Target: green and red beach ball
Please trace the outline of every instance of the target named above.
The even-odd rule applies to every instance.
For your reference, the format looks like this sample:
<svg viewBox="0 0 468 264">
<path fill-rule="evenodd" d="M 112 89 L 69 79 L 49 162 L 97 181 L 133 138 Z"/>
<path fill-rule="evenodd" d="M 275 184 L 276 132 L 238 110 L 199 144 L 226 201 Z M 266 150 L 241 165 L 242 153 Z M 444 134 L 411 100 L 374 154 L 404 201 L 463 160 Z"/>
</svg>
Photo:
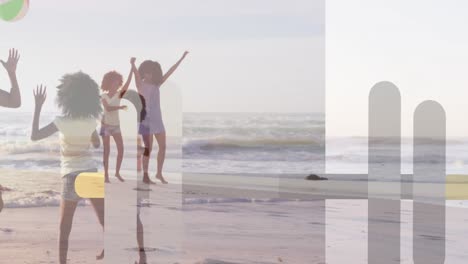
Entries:
<svg viewBox="0 0 468 264">
<path fill-rule="evenodd" d="M 29 7 L 29 0 L 0 0 L 0 19 L 6 21 L 12 22 L 17 21 L 21 19 L 25 16 L 28 11 Z"/>
</svg>

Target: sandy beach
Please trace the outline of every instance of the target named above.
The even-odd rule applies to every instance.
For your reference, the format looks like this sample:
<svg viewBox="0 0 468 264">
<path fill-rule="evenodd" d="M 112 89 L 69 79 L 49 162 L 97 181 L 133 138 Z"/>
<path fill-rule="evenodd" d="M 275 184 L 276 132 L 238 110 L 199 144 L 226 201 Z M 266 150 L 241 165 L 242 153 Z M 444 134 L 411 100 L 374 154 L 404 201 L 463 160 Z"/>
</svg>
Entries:
<svg viewBox="0 0 468 264">
<path fill-rule="evenodd" d="M 134 263 L 140 259 L 137 242 L 137 212 L 139 207 L 144 237 L 147 263 L 212 264 L 233 263 L 237 264 L 308 263 L 349 263 L 349 259 L 353 259 L 353 263 L 367 263 L 367 201 L 360 199 L 342 199 L 314 200 L 326 191 L 334 190 L 338 193 L 340 189 L 323 182 L 307 182 L 301 185 L 303 190 L 310 188 L 318 192 L 314 195 L 303 196 L 300 191 L 293 197 L 295 187 L 290 187 L 286 195 L 278 190 L 279 179 L 261 178 L 247 180 L 233 176 L 216 181 L 214 175 L 184 175 L 183 182 L 180 174 L 167 174 L 170 185 L 139 186 L 140 192 L 134 180 L 106 185 L 106 232 L 103 234 L 92 208 L 88 205 L 81 206 L 77 209 L 70 241 L 69 263 Z M 57 243 L 59 208 L 53 206 L 30 208 L 6 208 L 0 215 L 0 263 L 57 263 Z M 468 255 L 462 246 L 468 242 L 463 228 L 468 219 L 467 208 L 447 207 L 447 263 L 463 263 Z M 412 202 L 405 199 L 402 203 L 402 263 L 412 263 Z M 95 256 L 104 245 L 106 252 L 105 261 L 96 261 Z M 320 251 L 325 248 L 326 262 Z M 393 236 L 382 230 L 382 235 Z M 7 203 L 11 194 L 5 194 Z M 307 198 L 302 201 L 298 197 Z"/>
<path fill-rule="evenodd" d="M 317 239 L 320 229 L 315 227 L 320 223 L 314 222 L 314 202 L 300 203 L 289 202 L 281 204 L 254 204 L 232 205 L 220 204 L 188 206 L 181 212 L 176 211 L 180 218 L 174 221 L 163 223 L 169 217 L 173 218 L 174 214 L 166 215 L 161 218 L 154 217 L 152 222 L 143 217 L 147 242 L 147 255 L 148 263 L 275 263 L 325 263 L 318 258 Z M 0 219 L 1 233 L 0 238 L 2 263 L 56 263 L 57 256 L 56 245 L 58 217 L 58 208 L 7 209 Z M 367 208 L 365 201 L 329 200 L 327 204 L 327 263 L 347 263 L 348 259 L 353 259 L 353 263 L 367 263 L 367 226 L 366 222 Z M 123 230 L 119 233 L 106 235 L 106 247 L 107 253 L 105 261 L 95 261 L 95 255 L 103 244 L 103 237 L 91 207 L 85 206 L 77 211 L 71 238 L 70 263 L 131 263 L 139 259 L 136 249 L 135 229 Z M 467 240 L 464 226 L 468 219 L 467 209 L 450 207 L 446 213 L 450 223 L 447 227 L 447 263 L 463 263 L 468 255 L 464 249 Z M 412 249 L 411 214 L 410 203 L 406 201 L 403 205 L 402 224 L 402 263 L 411 263 Z M 163 212 L 161 207 L 154 212 Z M 120 223 L 114 222 L 114 226 Z"/>
<path fill-rule="evenodd" d="M 0 258 L 2 263 L 57 263 L 58 258 L 57 249 L 59 214 L 59 207 L 55 208 L 38 208 L 16 209 L 8 209 L 3 212 L 0 217 Z M 102 231 L 91 207 L 87 206 L 78 209 L 74 222 L 73 237 L 70 243 L 71 248 L 69 256 L 73 263 L 95 263 L 99 248 L 103 246 L 103 238 Z"/>
<path fill-rule="evenodd" d="M 141 219 L 143 223 L 148 263 L 222 263 L 227 260 L 231 263 L 302 263 L 306 259 L 315 259 L 315 263 L 319 263 L 312 246 L 316 241 L 312 214 L 295 215 L 299 212 L 313 208 L 314 204 L 298 203 L 285 204 L 269 203 L 206 203 L 181 205 L 181 184 L 174 184 L 166 186 L 159 185 L 151 188 L 150 201 L 146 200 L 141 208 Z M 136 208 L 135 204 L 136 194 L 129 182 L 125 184 L 116 184 L 107 189 L 109 200 L 106 201 L 106 235 L 104 239 L 93 210 L 90 206 L 79 207 L 76 214 L 70 244 L 70 263 L 132 263 L 138 259 L 136 237 Z M 32 208 L 6 209 L 0 218 L 1 235 L 0 240 L 1 247 L 0 258 L 8 263 L 56 263 L 57 256 L 58 208 Z M 96 262 L 95 256 L 104 243 L 107 252 L 105 262 Z"/>
<path fill-rule="evenodd" d="M 182 185 L 180 175 L 170 174 L 166 177 L 172 184 L 147 187 L 139 186 L 144 191 L 136 192 L 136 181 L 129 180 L 124 183 L 113 183 L 106 186 L 106 232 L 104 236 L 92 208 L 88 204 L 77 209 L 70 241 L 69 263 L 132 263 L 139 260 L 136 237 L 137 232 L 136 225 L 137 208 L 140 208 L 140 216 L 143 226 L 147 263 L 238 263 L 301 263 L 306 259 L 314 259 L 315 263 L 321 263 L 313 246 L 317 241 L 314 218 L 313 213 L 301 213 L 309 210 L 313 211 L 314 203 L 276 202 L 277 192 L 260 191 L 254 196 L 255 190 L 230 189 L 227 193 L 225 188 L 199 185 Z M 59 215 L 59 207 L 38 207 L 36 208 L 5 208 L 0 217 L 0 258 L 8 263 L 57 263 L 57 242 Z M 105 261 L 96 261 L 95 256 L 104 245 L 106 252 Z M 258 202 L 252 202 L 249 197 L 256 197 L 264 199 Z M 12 193 L 4 195 L 7 202 Z M 183 205 L 182 199 L 189 201 Z M 140 198 L 140 207 L 136 206 Z M 36 172 L 36 177 L 42 174 Z"/>
</svg>

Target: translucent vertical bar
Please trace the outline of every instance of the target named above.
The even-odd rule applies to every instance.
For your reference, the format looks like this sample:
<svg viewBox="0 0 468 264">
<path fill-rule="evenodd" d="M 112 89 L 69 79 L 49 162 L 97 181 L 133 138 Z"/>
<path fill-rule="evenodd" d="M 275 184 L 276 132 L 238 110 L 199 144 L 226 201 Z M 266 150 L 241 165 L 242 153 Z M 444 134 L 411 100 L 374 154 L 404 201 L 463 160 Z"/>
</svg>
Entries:
<svg viewBox="0 0 468 264">
<path fill-rule="evenodd" d="M 163 119 L 166 130 L 167 144 L 166 159 L 163 169 L 163 173 L 169 184 L 163 184 L 158 181 L 156 185 L 151 187 L 148 199 L 142 206 L 140 215 L 142 233 L 144 234 L 145 246 L 147 249 L 147 259 L 148 263 L 177 263 L 182 262 L 184 231 L 185 231 L 182 212 L 181 157 L 182 153 L 181 140 L 182 132 L 182 94 L 181 89 L 175 82 L 167 82 L 161 90 L 161 107 L 163 110 Z M 158 145 L 155 139 L 150 161 L 150 176 L 155 181 L 156 169 L 156 157 L 158 153 Z"/>
<path fill-rule="evenodd" d="M 181 260 L 183 228 L 181 208 L 182 203 L 180 167 L 181 147 L 182 113 L 180 89 L 169 82 L 161 94 L 164 99 L 161 107 L 166 110 L 164 117 L 167 133 L 167 151 L 166 162 L 163 172 L 170 184 L 147 185 L 142 183 L 142 174 L 137 165 L 142 160 L 137 158 L 138 153 L 142 153 L 138 148 L 138 133 L 137 129 L 144 104 L 138 93 L 131 91 L 127 92 L 122 103 L 128 106 L 128 110 L 120 113 L 121 127 L 125 149 L 121 175 L 126 182 L 120 182 L 115 178 L 111 176 L 111 184 L 106 184 L 105 247 L 105 263 L 175 263 Z M 154 142 L 150 171 L 150 176 L 154 179 L 156 172 L 156 156 L 159 146 Z M 114 166 L 110 165 L 111 174 Z"/>
<path fill-rule="evenodd" d="M 445 112 L 441 105 L 433 101 L 426 101 L 419 105 L 414 114 L 414 147 L 413 166 L 414 170 L 413 185 L 414 212 L 413 219 L 413 259 L 415 264 L 443 264 L 445 261 L 445 222 L 446 212 L 445 203 L 446 151 L 446 121 Z"/>
<path fill-rule="evenodd" d="M 375 85 L 370 92 L 369 101 L 369 111 L 368 182 L 368 213 L 369 217 L 368 224 L 368 261 L 372 264 L 382 264 L 399 262 L 400 258 L 400 200 L 401 184 L 391 185 L 385 187 L 387 195 L 382 196 L 382 182 L 400 182 L 401 174 L 401 100 L 398 88 L 393 84 L 389 82 L 382 82 Z"/>
<path fill-rule="evenodd" d="M 133 91 L 128 91 L 122 101 L 122 105 L 127 105 L 128 110 L 120 112 L 120 124 L 124 145 L 124 157 L 121 171 L 121 175 L 126 181 L 122 183 L 118 181 L 116 177 L 110 177 L 111 183 L 105 185 L 105 227 L 104 238 L 105 254 L 104 263 L 109 264 L 122 262 L 129 263 L 133 263 L 136 259 L 135 255 L 137 254 L 136 232 L 137 200 L 138 194 L 135 190 L 137 180 L 135 166 L 137 147 L 136 141 L 137 137 L 137 132 L 138 114 L 141 108 L 141 101 L 137 92 Z M 111 151 L 109 161 L 109 172 L 111 176 L 114 175 L 116 156 L 117 151 L 114 147 L 114 142 L 111 142 Z"/>
<path fill-rule="evenodd" d="M 313 97 L 309 99 L 312 104 L 324 105 L 321 113 L 316 114 L 312 122 L 320 123 L 319 129 L 310 129 L 310 139 L 315 140 L 317 144 L 313 146 L 307 146 L 307 152 L 314 153 L 314 157 L 309 162 L 314 165 L 312 171 L 304 171 L 304 174 L 292 176 L 284 173 L 279 176 L 279 180 L 278 193 L 281 199 L 296 199 L 301 201 L 308 200 L 313 202 L 308 203 L 307 211 L 303 213 L 308 220 L 315 224 L 306 226 L 303 231 L 312 234 L 304 243 L 304 248 L 295 247 L 287 244 L 279 238 L 277 240 L 277 246 L 284 249 L 285 254 L 302 255 L 310 263 L 326 263 L 326 227 L 328 223 L 326 221 L 326 199 L 333 195 L 325 191 L 324 193 L 316 192 L 316 188 L 319 183 L 315 181 L 305 181 L 301 184 L 299 180 L 304 180 L 305 176 L 309 174 L 313 177 L 320 176 L 325 173 L 326 148 L 325 144 L 326 136 L 326 124 L 325 103 L 326 85 L 325 81 L 326 77 L 326 32 L 324 35 L 317 38 L 315 43 L 310 49 L 311 54 L 313 54 L 314 59 L 310 61 L 310 66 L 309 74 L 311 78 L 317 80 L 317 83 L 311 82 L 311 86 L 306 89 L 314 89 Z M 320 31 L 325 32 L 326 14 L 326 1 L 322 0 L 312 0 L 316 2 L 316 8 L 318 15 L 316 19 L 320 18 Z M 298 182 L 305 190 L 301 192 L 297 191 Z M 284 225 L 284 228 L 290 229 L 296 227 Z"/>
</svg>

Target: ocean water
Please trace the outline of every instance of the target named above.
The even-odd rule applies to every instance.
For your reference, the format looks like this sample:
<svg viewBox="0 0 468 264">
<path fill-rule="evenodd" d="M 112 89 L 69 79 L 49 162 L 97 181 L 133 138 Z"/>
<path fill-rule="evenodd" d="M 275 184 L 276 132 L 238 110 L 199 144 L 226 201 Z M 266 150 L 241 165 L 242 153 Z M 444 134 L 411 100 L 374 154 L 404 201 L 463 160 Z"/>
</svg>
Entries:
<svg viewBox="0 0 468 264">
<path fill-rule="evenodd" d="M 302 174 L 315 171 L 323 171 L 325 130 L 323 115 L 315 114 L 184 114 L 183 125 L 183 138 L 168 138 L 167 163 L 164 168 L 169 172 L 215 173 L 275 174 L 279 173 L 292 174 Z M 56 170 L 60 168 L 59 155 L 58 135 L 39 142 L 30 142 L 30 133 L 32 118 L 32 113 L 12 113 L 0 117 L 0 123 L 5 124 L 0 130 L 0 154 L 2 158 L 0 162 L 0 167 L 5 168 L 27 170 Z M 125 144 L 125 157 L 123 168 L 127 170 L 135 169 L 136 143 L 132 141 Z M 41 118 L 41 124 L 45 125 L 52 121 L 57 114 L 51 113 L 44 113 Z M 94 151 L 96 161 L 103 155 L 101 150 Z"/>
<path fill-rule="evenodd" d="M 167 172 L 207 174 L 226 175 L 235 175 L 243 177 L 261 176 L 265 177 L 282 175 L 302 179 L 308 174 L 325 172 L 339 174 L 333 180 L 366 180 L 358 178 L 345 178 L 347 174 L 366 174 L 368 165 L 367 151 L 367 137 L 325 137 L 325 117 L 321 114 L 262 114 L 244 113 L 240 114 L 188 113 L 183 115 L 183 138 L 168 138 L 167 161 L 164 168 Z M 0 174 L 0 184 L 10 187 L 14 191 L 3 194 L 8 207 L 55 206 L 59 205 L 61 180 L 56 178 L 60 166 L 58 136 L 39 142 L 31 142 L 29 138 L 32 118 L 32 113 L 9 113 L 0 116 L 0 156 L 0 168 L 21 171 L 16 178 Z M 468 138 L 457 138 L 447 140 L 447 174 L 462 174 L 468 172 Z M 402 141 L 402 173 L 412 173 L 412 140 L 405 137 Z M 133 139 L 127 142 L 123 170 L 128 171 L 136 171 L 136 145 Z M 45 113 L 40 120 L 43 126 L 54 119 L 55 113 Z M 98 148 L 93 153 L 99 167 L 102 151 Z M 51 176 L 36 177 L 34 171 L 50 172 Z M 155 172 L 155 161 L 150 169 Z M 111 157 L 111 169 L 115 158 Z M 133 174 L 124 177 L 132 178 Z M 428 156 L 428 164 L 432 160 Z M 383 157 L 387 164 L 388 159 Z"/>
<path fill-rule="evenodd" d="M 328 137 L 326 143 L 326 167 L 327 173 L 360 174 L 366 174 L 368 170 L 368 137 L 342 137 L 338 138 Z M 446 141 L 446 168 L 447 174 L 468 174 L 468 138 L 458 138 L 448 138 Z M 401 170 L 403 174 L 412 174 L 413 170 L 413 142 L 412 138 L 402 138 L 401 147 Z M 425 154 L 425 163 L 430 164 L 436 162 L 437 158 L 433 155 L 432 150 L 430 145 L 426 145 L 427 151 Z M 397 162 L 396 158 L 383 155 L 377 162 L 389 164 Z M 385 143 L 382 148 L 386 148 Z"/>
<path fill-rule="evenodd" d="M 184 115 L 183 132 L 183 172 L 210 173 L 263 174 L 305 174 L 309 172 L 319 172 L 324 170 L 325 130 L 324 116 L 320 114 L 222 114 L 209 113 Z"/>
</svg>

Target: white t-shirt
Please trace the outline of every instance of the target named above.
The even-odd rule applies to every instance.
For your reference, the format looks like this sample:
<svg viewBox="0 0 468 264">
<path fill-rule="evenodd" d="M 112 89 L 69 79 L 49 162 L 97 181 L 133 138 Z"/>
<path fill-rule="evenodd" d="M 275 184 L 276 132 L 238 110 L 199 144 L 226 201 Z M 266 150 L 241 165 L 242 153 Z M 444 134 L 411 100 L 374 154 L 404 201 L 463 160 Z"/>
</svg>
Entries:
<svg viewBox="0 0 468 264">
<path fill-rule="evenodd" d="M 108 111 L 104 108 L 104 116 L 103 121 L 105 125 L 115 126 L 119 126 L 120 124 L 119 116 L 119 112 L 118 110 L 112 111 Z M 114 107 L 119 107 L 121 102 L 120 93 L 118 92 L 111 97 L 107 94 L 102 94 L 102 99 L 106 101 L 109 106 Z"/>
<path fill-rule="evenodd" d="M 97 124 L 96 120 L 92 118 L 80 119 L 75 119 L 64 117 L 56 117 L 54 123 L 59 131 L 60 137 L 61 161 L 61 172 L 62 176 L 74 172 L 85 170 L 93 169 L 97 168 L 97 163 L 93 160 L 90 148 L 92 135 L 96 130 Z"/>
</svg>

